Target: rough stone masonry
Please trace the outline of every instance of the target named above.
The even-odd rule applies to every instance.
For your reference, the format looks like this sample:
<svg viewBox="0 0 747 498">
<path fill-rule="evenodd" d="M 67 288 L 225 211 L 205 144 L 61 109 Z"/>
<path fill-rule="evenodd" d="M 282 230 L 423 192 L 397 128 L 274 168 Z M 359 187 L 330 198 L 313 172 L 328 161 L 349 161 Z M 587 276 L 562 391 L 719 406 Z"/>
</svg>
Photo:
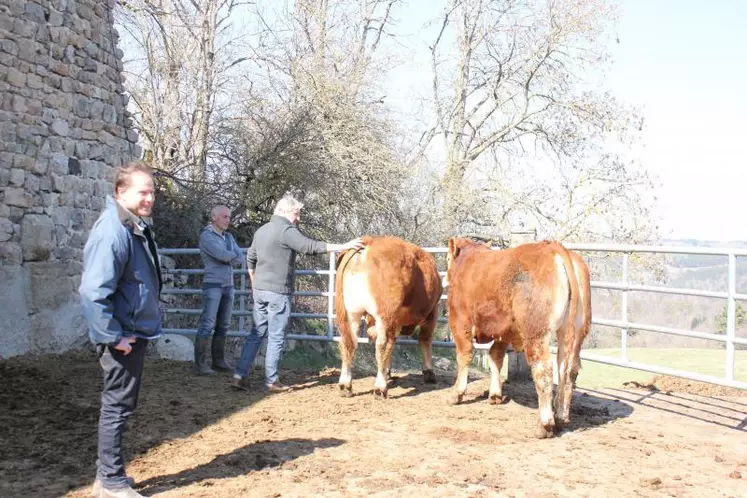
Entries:
<svg viewBox="0 0 747 498">
<path fill-rule="evenodd" d="M 140 155 L 136 134 L 131 128 L 132 122 L 126 110 L 127 100 L 122 83 L 122 53 L 117 47 L 118 36 L 113 26 L 114 0 L 0 0 L 0 358 L 31 352 L 45 353 L 65 350 L 86 343 L 87 333 L 78 305 L 77 289 L 82 268 L 82 249 L 88 232 L 103 206 L 105 196 L 110 193 L 114 168 Z"/>
</svg>

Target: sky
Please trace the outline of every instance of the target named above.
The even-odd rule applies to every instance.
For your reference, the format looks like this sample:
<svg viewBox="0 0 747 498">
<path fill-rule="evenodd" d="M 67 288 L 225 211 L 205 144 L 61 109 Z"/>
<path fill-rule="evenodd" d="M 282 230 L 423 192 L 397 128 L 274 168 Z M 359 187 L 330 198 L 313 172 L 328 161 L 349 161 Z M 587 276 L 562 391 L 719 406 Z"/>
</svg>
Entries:
<svg viewBox="0 0 747 498">
<path fill-rule="evenodd" d="M 641 148 L 637 151 L 641 160 L 658 178 L 660 186 L 657 190 L 658 206 L 663 236 L 723 241 L 747 239 L 747 222 L 742 214 L 747 207 L 745 201 L 747 155 L 747 30 L 747 0 L 621 0 L 622 15 L 618 31 L 619 43 L 614 44 L 612 50 L 614 61 L 608 80 L 611 90 L 619 97 L 640 108 L 645 118 Z"/>
</svg>

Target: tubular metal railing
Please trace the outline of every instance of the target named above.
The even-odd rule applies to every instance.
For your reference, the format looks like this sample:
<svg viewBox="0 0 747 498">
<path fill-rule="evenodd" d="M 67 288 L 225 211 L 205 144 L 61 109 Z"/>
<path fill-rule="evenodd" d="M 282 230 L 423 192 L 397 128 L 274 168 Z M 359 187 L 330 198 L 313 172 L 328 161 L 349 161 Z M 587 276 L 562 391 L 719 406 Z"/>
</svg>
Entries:
<svg viewBox="0 0 747 498">
<path fill-rule="evenodd" d="M 735 345 L 747 345 L 747 338 L 736 338 L 736 301 L 747 300 L 747 294 L 736 293 L 736 258 L 747 256 L 747 250 L 724 248 L 590 244 L 564 244 L 567 248 L 584 253 L 622 253 L 622 280 L 617 282 L 592 281 L 591 288 L 621 291 L 621 315 L 618 320 L 593 316 L 593 324 L 621 329 L 620 358 L 601 356 L 582 349 L 581 357 L 590 361 L 679 377 L 747 390 L 747 382 L 735 379 Z M 629 256 L 636 253 L 650 253 L 725 256 L 728 260 L 728 284 L 726 292 L 675 288 L 663 286 L 637 285 L 629 282 Z M 725 334 L 706 333 L 629 321 L 628 314 L 629 295 L 633 292 L 643 292 L 727 299 L 727 321 Z M 628 357 L 628 337 L 631 329 L 721 342 L 726 344 L 724 376 L 719 377 L 631 361 Z M 327 313 L 312 313 L 294 312 L 290 314 L 293 319 L 326 319 L 326 335 L 299 334 L 290 332 L 287 339 L 338 342 L 340 337 L 335 335 L 334 314 L 335 253 L 331 253 L 327 270 L 297 270 L 297 275 L 327 275 L 327 289 L 320 291 L 296 291 L 293 296 L 314 296 L 327 298 Z M 238 330 L 229 331 L 227 335 L 242 337 L 248 334 L 246 317 L 251 315 L 246 298 L 250 294 L 244 264 L 241 269 L 235 269 L 234 273 L 240 275 L 240 282 L 236 292 L 239 308 L 233 312 L 238 318 Z M 162 294 L 195 295 L 203 294 L 200 288 L 179 289 L 175 288 L 165 288 Z M 159 249 L 162 255 L 199 255 L 199 249 Z M 199 315 L 202 309 L 184 308 L 166 308 L 164 313 L 176 315 Z M 166 273 L 186 275 L 204 274 L 202 269 L 168 269 Z M 195 335 L 197 329 L 165 328 L 164 333 L 187 335 Z M 454 343 L 450 340 L 433 342 L 433 346 L 454 347 Z M 448 249 L 439 247 L 424 248 L 431 253 L 445 253 Z M 397 344 L 417 344 L 417 340 L 398 338 Z M 359 343 L 368 343 L 368 337 L 360 337 Z M 476 345 L 477 349 L 487 349 L 490 345 Z M 445 318 L 439 318 L 440 323 L 446 322 Z"/>
</svg>

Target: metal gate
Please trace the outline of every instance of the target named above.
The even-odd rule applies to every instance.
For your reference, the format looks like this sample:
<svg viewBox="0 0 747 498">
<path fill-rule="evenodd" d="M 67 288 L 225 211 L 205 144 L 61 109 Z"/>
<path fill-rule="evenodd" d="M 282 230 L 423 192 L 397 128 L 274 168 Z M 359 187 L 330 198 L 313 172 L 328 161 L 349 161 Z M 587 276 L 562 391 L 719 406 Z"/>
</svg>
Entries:
<svg viewBox="0 0 747 498">
<path fill-rule="evenodd" d="M 621 291 L 621 316 L 617 319 L 593 316 L 592 324 L 620 329 L 620 358 L 602 356 L 582 349 L 581 358 L 595 362 L 679 377 L 747 390 L 747 382 L 735 379 L 735 369 L 736 345 L 747 345 L 747 338 L 736 338 L 736 301 L 747 301 L 747 294 L 736 293 L 736 258 L 747 256 L 747 250 L 720 248 L 586 244 L 564 244 L 568 248 L 584 253 L 619 253 L 622 257 L 622 276 L 619 282 L 591 281 L 592 288 Z M 707 291 L 647 285 L 636 285 L 629 282 L 629 263 L 631 255 L 652 253 L 718 256 L 726 257 L 728 262 L 728 283 L 726 291 Z M 630 293 L 643 292 L 725 299 L 727 303 L 726 334 L 707 333 L 628 321 L 628 302 Z M 695 338 L 725 343 L 724 375 L 719 377 L 630 361 L 627 354 L 628 335 L 630 330 L 640 330 L 654 333 Z M 327 298 L 327 313 L 291 313 L 292 318 L 326 320 L 326 335 L 299 334 L 290 331 L 287 339 L 334 342 L 340 341 L 335 332 L 334 310 L 335 253 L 330 253 L 327 270 L 297 270 L 297 275 L 327 275 L 327 288 L 316 291 L 296 291 L 294 296 L 321 296 Z M 228 332 L 229 336 L 246 336 L 248 332 L 246 317 L 252 315 L 246 303 L 249 292 L 246 270 L 243 264 L 241 269 L 235 269 L 234 273 L 240 275 L 240 283 L 236 291 L 238 309 L 233 312 L 238 318 L 238 330 Z M 166 287 L 162 294 L 198 295 L 203 292 L 198 288 L 180 289 Z M 199 249 L 159 249 L 162 255 L 199 255 Z M 199 315 L 202 309 L 186 308 L 167 308 L 164 313 L 178 315 Z M 165 328 L 163 333 L 186 335 L 196 335 L 196 329 Z M 204 274 L 202 269 L 177 269 L 165 270 L 172 274 Z M 433 254 L 446 253 L 446 247 L 424 248 Z M 434 341 L 433 346 L 454 347 L 454 342 L 447 341 Z M 417 344 L 417 340 L 398 338 L 397 344 Z M 368 337 L 360 337 L 359 343 L 368 343 Z M 476 345 L 476 349 L 487 349 L 490 345 Z"/>
</svg>

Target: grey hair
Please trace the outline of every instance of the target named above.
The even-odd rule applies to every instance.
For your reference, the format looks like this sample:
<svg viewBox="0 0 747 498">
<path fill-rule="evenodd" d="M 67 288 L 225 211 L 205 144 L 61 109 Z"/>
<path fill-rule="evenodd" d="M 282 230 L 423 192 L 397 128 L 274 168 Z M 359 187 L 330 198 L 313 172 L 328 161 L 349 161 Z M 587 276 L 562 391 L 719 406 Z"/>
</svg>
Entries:
<svg viewBox="0 0 747 498">
<path fill-rule="evenodd" d="M 279 200 L 274 210 L 274 214 L 283 216 L 299 212 L 303 208 L 304 204 L 291 195 L 287 193 L 283 198 Z"/>
<path fill-rule="evenodd" d="M 230 215 L 230 210 L 227 206 L 221 205 L 216 205 L 211 209 L 210 216 L 211 221 L 215 220 L 216 217 L 219 211 L 224 210 L 228 211 Z"/>
</svg>

